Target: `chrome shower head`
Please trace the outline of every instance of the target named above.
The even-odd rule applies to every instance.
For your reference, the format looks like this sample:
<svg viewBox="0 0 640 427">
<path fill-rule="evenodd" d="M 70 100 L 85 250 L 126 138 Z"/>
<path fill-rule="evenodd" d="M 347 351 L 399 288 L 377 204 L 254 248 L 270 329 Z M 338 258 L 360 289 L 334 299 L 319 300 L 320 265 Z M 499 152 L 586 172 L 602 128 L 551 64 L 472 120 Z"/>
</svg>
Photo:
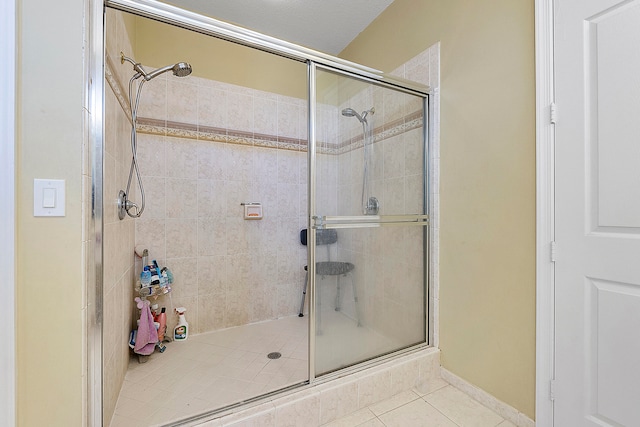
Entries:
<svg viewBox="0 0 640 427">
<path fill-rule="evenodd" d="M 178 77 L 185 77 L 191 74 L 192 70 L 192 68 L 190 64 L 185 62 L 179 62 L 174 65 L 172 69 L 173 74 Z"/>
<path fill-rule="evenodd" d="M 373 107 L 369 110 L 366 110 L 361 113 L 363 114 L 358 114 L 354 109 L 350 108 L 346 108 L 342 110 L 341 114 L 346 117 L 356 117 L 360 122 L 361 123 L 367 123 L 367 122 L 366 118 L 369 113 L 374 114 L 375 110 Z"/>
<path fill-rule="evenodd" d="M 173 74 L 178 77 L 184 77 L 190 75 L 192 71 L 191 65 L 185 62 L 180 62 L 175 64 L 174 64 L 163 67 L 144 75 L 145 80 L 148 81 L 165 72 L 171 70 Z"/>
<path fill-rule="evenodd" d="M 348 117 L 359 116 L 357 112 L 351 108 L 346 108 L 341 111 L 342 115 Z"/>
<path fill-rule="evenodd" d="M 364 118 L 354 110 L 351 108 L 346 108 L 341 111 L 343 116 L 348 117 L 356 117 L 361 123 L 365 123 L 366 122 L 365 118 Z"/>
<path fill-rule="evenodd" d="M 175 76 L 180 77 L 184 77 L 190 75 L 192 71 L 191 65 L 185 62 L 180 62 L 157 69 L 149 73 L 145 71 L 141 64 L 126 56 L 121 52 L 121 63 L 124 63 L 125 61 L 130 62 L 133 66 L 134 70 L 137 74 L 135 78 L 143 77 L 147 81 L 148 81 L 167 71 L 171 70 Z"/>
</svg>

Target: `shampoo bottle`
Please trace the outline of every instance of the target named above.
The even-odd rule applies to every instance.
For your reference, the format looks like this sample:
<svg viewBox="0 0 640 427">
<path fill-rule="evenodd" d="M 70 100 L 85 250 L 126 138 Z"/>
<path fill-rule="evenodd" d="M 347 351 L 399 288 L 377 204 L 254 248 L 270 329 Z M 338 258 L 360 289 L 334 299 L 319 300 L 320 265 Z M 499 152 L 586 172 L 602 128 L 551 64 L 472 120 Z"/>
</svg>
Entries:
<svg viewBox="0 0 640 427">
<path fill-rule="evenodd" d="M 182 307 L 176 307 L 175 310 L 179 317 L 178 323 L 174 329 L 174 341 L 185 341 L 188 337 L 188 333 L 189 329 L 188 326 L 188 322 L 186 321 L 184 313 L 186 312 L 186 308 Z"/>
<path fill-rule="evenodd" d="M 148 268 L 146 265 L 141 273 L 140 278 L 141 286 L 143 287 L 147 287 L 151 285 L 151 282 L 152 278 L 151 273 Z"/>
</svg>

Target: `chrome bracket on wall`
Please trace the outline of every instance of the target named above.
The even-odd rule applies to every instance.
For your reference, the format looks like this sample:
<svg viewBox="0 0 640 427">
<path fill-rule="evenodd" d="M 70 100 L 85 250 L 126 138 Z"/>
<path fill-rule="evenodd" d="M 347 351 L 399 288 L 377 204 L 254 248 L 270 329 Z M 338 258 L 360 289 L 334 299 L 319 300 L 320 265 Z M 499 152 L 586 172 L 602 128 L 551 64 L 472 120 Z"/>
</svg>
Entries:
<svg viewBox="0 0 640 427">
<path fill-rule="evenodd" d="M 312 216 L 314 223 L 312 228 L 317 229 L 359 228 L 369 228 L 394 225 L 404 225 L 429 226 L 429 215 L 365 215 L 363 216 Z"/>
<path fill-rule="evenodd" d="M 118 196 L 117 207 L 119 220 L 123 220 L 125 218 L 126 214 L 127 197 L 125 192 L 122 190 L 120 190 Z"/>
</svg>

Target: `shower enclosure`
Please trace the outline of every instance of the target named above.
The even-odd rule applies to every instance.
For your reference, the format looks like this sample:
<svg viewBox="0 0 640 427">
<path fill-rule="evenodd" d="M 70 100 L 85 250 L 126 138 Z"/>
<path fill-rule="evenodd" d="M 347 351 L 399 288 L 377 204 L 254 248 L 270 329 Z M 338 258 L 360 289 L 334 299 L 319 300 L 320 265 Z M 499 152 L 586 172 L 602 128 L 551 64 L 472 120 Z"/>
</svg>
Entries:
<svg viewBox="0 0 640 427">
<path fill-rule="evenodd" d="M 309 235 L 311 267 L 317 266 L 328 257 L 352 264 L 354 268 L 341 283 L 338 278 L 310 268 L 315 298 L 315 332 L 313 373 L 318 376 L 426 341 L 427 274 L 428 210 L 426 194 L 426 99 L 421 94 L 310 62 L 311 87 L 310 112 L 311 133 L 310 140 L 310 230 L 317 230 Z M 326 230 L 337 230 L 335 246 L 327 253 L 318 233 Z"/>
<path fill-rule="evenodd" d="M 119 391 L 129 364 L 129 382 L 149 372 L 164 372 L 160 385 L 175 387 L 182 374 L 168 370 L 169 361 L 198 367 L 188 374 L 193 382 L 176 386 L 201 390 L 203 397 L 218 393 L 225 399 L 214 402 L 203 398 L 177 418 L 192 417 L 263 397 L 285 388 L 312 386 L 321 378 L 329 380 L 428 345 L 429 192 L 428 187 L 428 88 L 364 67 L 152 1 L 111 0 L 106 11 L 105 167 L 104 274 L 97 281 L 104 284 L 103 364 L 101 371 L 106 394 Z M 155 371 L 152 358 L 147 366 L 132 373 L 125 337 L 135 322 L 132 279 L 140 274 L 140 262 L 133 263 L 133 245 L 143 245 L 175 274 L 172 297 L 160 303 L 187 306 L 191 333 L 186 344 L 168 345 Z M 141 218 L 118 219 L 117 196 L 130 174 L 127 131 L 133 110 L 123 95 L 131 67 L 119 68 L 120 52 L 145 58 L 145 51 L 132 52 L 132 46 L 153 46 L 140 39 L 155 25 L 165 26 L 149 37 L 171 56 L 193 64 L 193 75 L 178 80 L 164 72 L 145 88 L 137 117 L 140 171 L 147 193 L 147 208 Z M 197 37 L 218 42 L 197 55 L 220 57 L 219 42 L 247 51 L 284 62 L 307 83 L 306 91 L 270 92 L 211 77 L 196 56 L 190 56 L 178 40 L 174 48 L 156 35 L 165 31 L 173 39 Z M 236 370 L 244 382 L 277 374 L 264 370 L 273 354 L 261 339 L 284 328 L 295 342 L 271 341 L 290 351 L 296 371 L 263 385 L 230 392 L 226 381 L 212 381 L 200 367 L 210 367 L 226 380 Z M 249 222 L 241 217 L 241 203 L 262 202 L 264 219 Z M 125 27 L 136 25 L 137 44 L 127 39 Z M 254 348 L 269 350 L 250 359 L 245 352 Z M 114 395 L 104 397 L 113 412 Z M 141 62 L 152 69 L 159 66 L 148 59 Z M 249 336 L 256 346 L 239 341 Z M 243 357 L 250 365 L 238 365 Z M 169 330 L 177 319 L 169 319 Z"/>
</svg>

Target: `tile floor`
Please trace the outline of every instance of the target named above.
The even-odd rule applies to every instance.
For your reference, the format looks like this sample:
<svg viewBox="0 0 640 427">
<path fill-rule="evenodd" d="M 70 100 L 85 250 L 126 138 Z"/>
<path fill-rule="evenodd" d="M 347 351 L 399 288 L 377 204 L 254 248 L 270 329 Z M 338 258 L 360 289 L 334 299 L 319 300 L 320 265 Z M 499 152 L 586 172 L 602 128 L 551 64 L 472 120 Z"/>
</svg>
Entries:
<svg viewBox="0 0 640 427">
<path fill-rule="evenodd" d="M 168 343 L 165 353 L 154 353 L 146 363 L 140 364 L 135 357 L 131 359 L 110 427 L 155 425 L 226 406 L 253 397 L 306 381 L 308 377 L 308 317 L 293 316 L 276 320 L 191 336 L 187 341 Z M 394 342 L 365 327 L 358 327 L 354 320 L 334 310 L 326 310 L 322 316 L 322 334 L 318 336 L 316 362 L 320 372 L 331 371 L 398 348 Z M 267 359 L 267 353 L 279 352 L 283 355 L 277 360 Z"/>
<path fill-rule="evenodd" d="M 146 363 L 140 364 L 132 358 L 110 427 L 140 427 L 158 425 L 240 401 L 244 399 L 305 381 L 307 377 L 307 318 L 294 317 L 192 336 L 184 343 L 168 343 L 165 353 L 155 353 Z M 397 426 L 408 427 L 433 426 L 510 427 L 514 425 L 438 377 L 419 389 L 404 392 L 326 425 L 332 427 L 373 426 Z M 387 348 L 391 343 L 366 328 L 357 328 L 352 320 L 334 312 L 327 312 L 322 321 L 323 334 L 318 337 L 318 343 L 325 341 L 326 352 L 318 355 L 318 359 L 324 359 L 329 367 L 336 364 L 336 343 L 351 343 L 345 347 L 353 349 L 347 358 L 365 357 L 369 352 Z M 274 361 L 265 356 L 273 351 L 279 351 L 283 357 Z M 250 422 L 230 425 L 257 425 Z M 279 425 L 276 418 L 273 425 Z"/>
<path fill-rule="evenodd" d="M 157 425 L 235 403 L 251 397 L 305 381 L 308 377 L 307 335 L 308 331 L 306 319 L 297 316 L 192 336 L 187 341 L 167 343 L 165 353 L 154 353 L 146 363 L 139 364 L 136 358 L 131 358 L 110 427 Z M 267 358 L 269 352 L 280 352 L 282 357 L 274 360 Z"/>
<path fill-rule="evenodd" d="M 515 425 L 441 379 L 436 379 L 429 382 L 428 393 L 423 393 L 416 389 L 407 391 L 358 411 L 346 417 L 324 425 L 324 427 L 453 427 L 461 426 L 468 427 L 515 427 Z"/>
</svg>

